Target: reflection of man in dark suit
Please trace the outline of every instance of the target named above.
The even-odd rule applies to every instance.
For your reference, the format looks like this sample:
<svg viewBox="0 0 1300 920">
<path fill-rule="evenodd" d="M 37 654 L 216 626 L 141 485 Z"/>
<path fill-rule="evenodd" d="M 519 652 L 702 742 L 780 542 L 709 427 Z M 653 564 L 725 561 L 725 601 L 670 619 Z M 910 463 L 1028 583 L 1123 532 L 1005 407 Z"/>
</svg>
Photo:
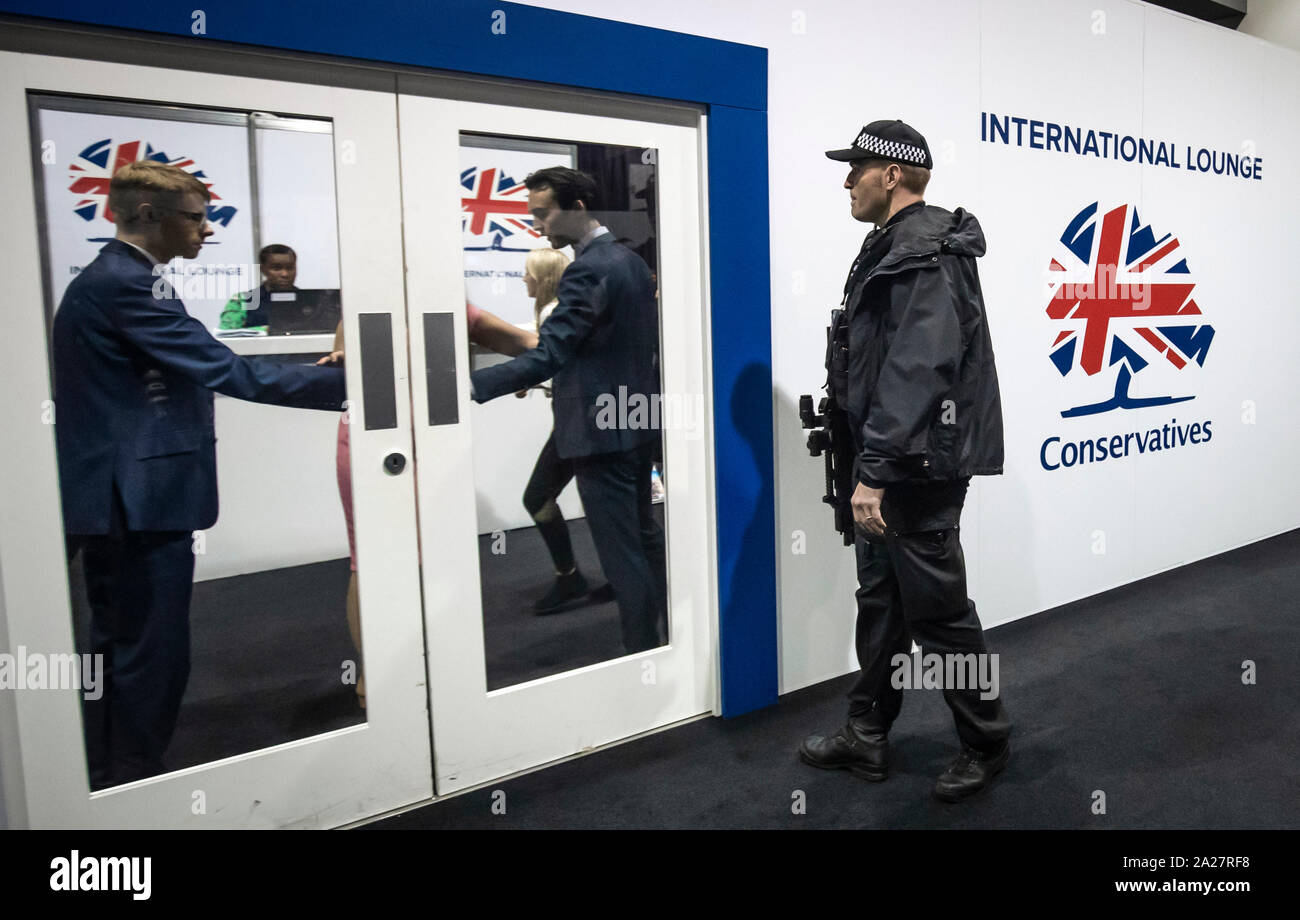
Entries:
<svg viewBox="0 0 1300 920">
<path fill-rule="evenodd" d="M 210 527 L 218 518 L 212 390 L 251 401 L 308 408 L 340 410 L 344 395 L 343 373 L 336 368 L 278 366 L 237 357 L 194 319 L 155 269 L 176 257 L 194 258 L 212 231 L 206 221 L 207 190 L 199 180 L 176 167 L 145 160 L 123 166 L 112 179 L 109 198 L 118 234 L 68 287 L 53 321 L 53 352 L 59 474 L 69 559 L 82 552 L 91 617 L 91 652 L 105 657 L 103 698 L 85 703 L 86 737 L 92 789 L 162 773 L 162 756 L 172 735 L 189 671 L 189 608 L 194 562 L 190 532 Z"/>
<path fill-rule="evenodd" d="M 550 167 L 527 177 L 528 205 L 538 231 L 547 236 L 555 249 L 573 244 L 576 258 L 563 274 L 557 294 L 558 306 L 540 329 L 538 346 L 513 360 L 476 371 L 471 377 L 475 401 L 484 402 L 551 379 L 557 455 L 574 461 L 577 484 L 600 561 L 618 601 L 626 651 L 631 652 L 657 647 L 667 640 L 664 537 L 651 512 L 651 466 L 659 441 L 659 430 L 649 427 L 648 412 L 641 414 L 642 425 L 621 424 L 612 402 L 632 407 L 658 398 L 658 313 L 650 270 L 639 256 L 617 242 L 591 213 L 597 202 L 597 187 L 588 175 L 563 167 Z M 638 417 L 629 409 L 627 419 Z"/>
</svg>

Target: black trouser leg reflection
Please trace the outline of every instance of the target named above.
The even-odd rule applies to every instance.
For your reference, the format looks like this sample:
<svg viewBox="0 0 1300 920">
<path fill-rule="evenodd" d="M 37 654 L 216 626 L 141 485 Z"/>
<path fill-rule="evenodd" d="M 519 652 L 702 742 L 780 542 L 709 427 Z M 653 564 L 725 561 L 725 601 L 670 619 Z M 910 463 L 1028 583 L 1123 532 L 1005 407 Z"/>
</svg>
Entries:
<svg viewBox="0 0 1300 920">
<path fill-rule="evenodd" d="M 556 500 L 573 476 L 572 464 L 558 457 L 553 431 L 539 454 L 523 496 L 524 506 L 536 524 L 548 548 L 557 574 L 562 575 L 574 571 L 575 565 L 568 527 Z"/>
<path fill-rule="evenodd" d="M 650 462 L 648 450 L 636 449 L 575 459 L 578 488 L 605 575 L 613 586 L 620 614 L 625 650 L 630 653 L 664 645 L 665 597 L 662 531 L 649 515 Z"/>
<path fill-rule="evenodd" d="M 556 580 L 548 592 L 534 604 L 534 610 L 544 613 L 556 610 L 568 602 L 587 595 L 589 586 L 576 564 L 568 527 L 556 500 L 573 477 L 574 463 L 558 456 L 553 430 L 538 456 L 523 496 L 523 501 L 547 547 L 556 573 Z"/>
</svg>

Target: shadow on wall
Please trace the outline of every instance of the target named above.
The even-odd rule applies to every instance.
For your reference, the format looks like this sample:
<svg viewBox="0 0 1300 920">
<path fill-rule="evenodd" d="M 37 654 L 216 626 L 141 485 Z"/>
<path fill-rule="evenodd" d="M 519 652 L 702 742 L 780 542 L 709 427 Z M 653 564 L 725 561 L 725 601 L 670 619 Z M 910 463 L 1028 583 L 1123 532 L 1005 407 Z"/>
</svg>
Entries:
<svg viewBox="0 0 1300 920">
<path fill-rule="evenodd" d="M 748 520 L 737 556 L 732 560 L 719 559 L 720 566 L 731 564 L 729 587 L 730 604 L 725 612 L 731 644 L 742 643 L 748 652 L 744 657 L 761 660 L 779 654 L 779 643 L 767 600 L 775 595 L 775 574 L 768 510 L 774 509 L 775 495 L 772 480 L 762 476 L 761 471 L 771 463 L 773 444 L 770 428 L 771 419 L 759 407 L 766 407 L 771 389 L 771 370 L 768 364 L 747 364 L 736 379 L 729 406 L 731 421 L 748 448 L 749 483 L 721 483 L 717 501 L 718 513 Z M 780 675 L 769 675 L 762 669 L 752 669 L 744 673 L 724 674 L 729 698 L 750 701 L 759 706 L 776 699 Z M 735 504 L 736 497 L 748 491 L 744 485 L 758 485 L 753 500 L 741 508 Z M 722 655 L 725 669 L 728 656 Z"/>
<path fill-rule="evenodd" d="M 824 459 L 809 455 L 806 445 L 807 431 L 801 427 L 797 396 L 775 391 L 778 461 L 783 505 L 787 513 L 778 515 L 777 552 L 781 577 L 780 620 L 781 652 L 791 660 L 783 661 L 782 674 L 791 681 L 785 692 L 846 673 L 854 666 L 852 656 L 855 609 L 856 568 L 853 548 L 844 546 L 841 535 L 835 530 L 832 507 L 822 501 L 825 491 Z M 819 389 L 813 392 L 814 407 L 824 393 Z M 842 662 L 828 669 L 828 662 Z"/>
</svg>

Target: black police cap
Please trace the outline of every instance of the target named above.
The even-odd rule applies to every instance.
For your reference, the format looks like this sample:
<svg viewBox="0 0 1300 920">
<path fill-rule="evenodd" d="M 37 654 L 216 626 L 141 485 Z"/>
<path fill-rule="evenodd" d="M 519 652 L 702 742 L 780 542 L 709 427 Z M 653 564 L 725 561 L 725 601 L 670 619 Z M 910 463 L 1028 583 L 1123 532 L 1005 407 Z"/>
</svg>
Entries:
<svg viewBox="0 0 1300 920">
<path fill-rule="evenodd" d="M 849 148 L 825 152 L 828 158 L 840 161 L 849 161 L 857 159 L 882 158 L 901 163 L 932 169 L 933 161 L 926 140 L 919 132 L 900 120 L 879 120 L 864 126 Z"/>
</svg>

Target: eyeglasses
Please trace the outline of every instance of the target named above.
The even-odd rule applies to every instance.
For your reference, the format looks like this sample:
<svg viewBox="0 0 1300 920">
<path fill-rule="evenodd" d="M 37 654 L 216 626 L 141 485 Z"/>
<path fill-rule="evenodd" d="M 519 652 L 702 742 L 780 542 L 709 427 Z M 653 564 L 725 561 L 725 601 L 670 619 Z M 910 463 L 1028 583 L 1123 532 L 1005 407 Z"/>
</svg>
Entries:
<svg viewBox="0 0 1300 920">
<path fill-rule="evenodd" d="M 180 214 L 192 222 L 198 224 L 207 222 L 207 215 L 205 211 L 196 212 L 184 210 L 176 208 L 154 205 L 161 210 L 165 210 Z"/>
</svg>

